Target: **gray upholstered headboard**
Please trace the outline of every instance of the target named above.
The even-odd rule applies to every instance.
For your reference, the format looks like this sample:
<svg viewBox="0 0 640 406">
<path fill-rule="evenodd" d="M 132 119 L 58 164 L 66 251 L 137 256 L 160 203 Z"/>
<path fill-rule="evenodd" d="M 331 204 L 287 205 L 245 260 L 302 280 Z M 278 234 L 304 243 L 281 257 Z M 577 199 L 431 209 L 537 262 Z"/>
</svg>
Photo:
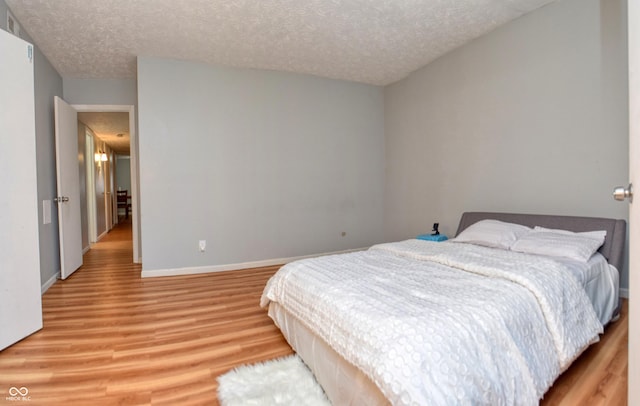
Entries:
<svg viewBox="0 0 640 406">
<path fill-rule="evenodd" d="M 505 213 L 477 212 L 465 212 L 462 215 L 456 235 L 469 226 L 483 219 L 493 219 L 501 221 L 525 225 L 530 227 L 539 226 L 549 228 L 563 229 L 576 232 L 581 232 L 599 230 L 606 230 L 607 234 L 603 246 L 598 250 L 608 261 L 612 265 L 621 272 L 624 261 L 624 256 L 626 233 L 626 224 L 625 220 L 601 218 L 566 216 Z"/>
</svg>

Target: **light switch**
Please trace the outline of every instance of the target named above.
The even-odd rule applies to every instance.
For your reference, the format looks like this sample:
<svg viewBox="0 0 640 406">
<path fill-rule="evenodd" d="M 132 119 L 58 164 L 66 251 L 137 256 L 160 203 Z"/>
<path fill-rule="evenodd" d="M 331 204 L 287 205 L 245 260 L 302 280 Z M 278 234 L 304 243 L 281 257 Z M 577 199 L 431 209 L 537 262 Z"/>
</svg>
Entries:
<svg viewBox="0 0 640 406">
<path fill-rule="evenodd" d="M 43 220 L 43 224 L 50 224 L 51 222 L 51 200 L 43 200 L 43 208 L 42 206 L 43 213 L 43 217 L 42 215 Z"/>
</svg>

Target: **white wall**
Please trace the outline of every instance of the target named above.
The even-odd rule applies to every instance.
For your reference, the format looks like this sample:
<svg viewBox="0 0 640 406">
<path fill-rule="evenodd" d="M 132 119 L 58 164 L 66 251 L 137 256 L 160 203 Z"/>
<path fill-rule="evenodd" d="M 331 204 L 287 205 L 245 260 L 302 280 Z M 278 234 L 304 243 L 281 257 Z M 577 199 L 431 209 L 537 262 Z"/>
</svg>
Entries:
<svg viewBox="0 0 640 406">
<path fill-rule="evenodd" d="M 167 269 L 227 264 L 320 253 L 368 246 L 382 239 L 384 171 L 383 94 L 379 87 L 278 72 L 230 69 L 180 61 L 141 57 L 138 61 L 139 137 L 140 162 L 143 270 Z M 207 252 L 198 252 L 198 240 L 207 240 Z"/>
<path fill-rule="evenodd" d="M 443 232 L 452 236 L 462 211 L 501 211 L 627 218 L 627 205 L 611 200 L 613 186 L 626 183 L 628 164 L 626 21 L 626 3 L 622 0 L 561 0 L 542 8 L 444 56 L 401 81 L 385 88 L 386 186 L 385 235 L 391 241 L 430 230 L 431 223 L 439 221 Z M 628 279 L 625 273 L 621 283 L 626 288 Z"/>
</svg>

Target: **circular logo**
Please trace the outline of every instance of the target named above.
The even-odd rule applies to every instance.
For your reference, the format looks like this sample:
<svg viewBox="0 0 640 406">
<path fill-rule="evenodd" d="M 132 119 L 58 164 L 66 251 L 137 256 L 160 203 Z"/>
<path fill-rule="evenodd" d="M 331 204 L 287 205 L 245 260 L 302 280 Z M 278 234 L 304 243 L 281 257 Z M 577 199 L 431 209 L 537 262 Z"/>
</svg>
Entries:
<svg viewBox="0 0 640 406">
<path fill-rule="evenodd" d="M 10 397 L 11 396 L 27 396 L 28 392 L 29 394 L 28 388 L 24 387 L 19 388 L 13 387 L 12 386 L 9 390 Z"/>
</svg>

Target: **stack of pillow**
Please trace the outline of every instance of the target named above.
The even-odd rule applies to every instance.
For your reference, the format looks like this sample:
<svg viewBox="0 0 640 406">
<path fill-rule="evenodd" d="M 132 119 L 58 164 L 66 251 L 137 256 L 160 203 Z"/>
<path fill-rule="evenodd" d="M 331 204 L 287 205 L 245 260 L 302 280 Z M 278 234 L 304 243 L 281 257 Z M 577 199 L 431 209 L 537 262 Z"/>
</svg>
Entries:
<svg viewBox="0 0 640 406">
<path fill-rule="evenodd" d="M 564 230 L 550 229 L 537 226 L 532 229 L 526 226 L 494 220 L 482 220 L 468 227 L 455 238 L 449 241 L 468 243 L 525 253 L 567 258 L 583 262 L 587 262 L 591 257 L 604 243 L 606 231 L 574 232 Z"/>
</svg>

